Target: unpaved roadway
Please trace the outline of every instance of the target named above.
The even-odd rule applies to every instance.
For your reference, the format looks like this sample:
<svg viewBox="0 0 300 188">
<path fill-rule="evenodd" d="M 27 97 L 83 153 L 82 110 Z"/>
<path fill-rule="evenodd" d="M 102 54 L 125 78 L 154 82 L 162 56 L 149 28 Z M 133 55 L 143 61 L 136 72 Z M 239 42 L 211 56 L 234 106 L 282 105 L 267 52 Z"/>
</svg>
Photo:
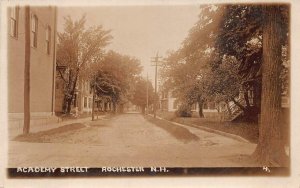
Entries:
<svg viewBox="0 0 300 188">
<path fill-rule="evenodd" d="M 249 156 L 255 149 L 255 144 L 242 142 L 191 127 L 184 127 L 185 131 L 185 137 L 190 137 L 190 139 L 180 139 L 172 134 L 167 129 L 163 129 L 149 122 L 140 114 L 124 114 L 111 117 L 111 118 L 92 122 L 76 123 L 57 129 L 34 134 L 9 141 L 8 162 L 9 167 L 34 166 L 50 166 L 54 167 L 71 166 L 97 167 L 108 166 L 140 166 L 147 167 L 154 166 L 177 167 L 230 167 L 253 166 L 254 164 L 249 161 L 245 160 L 245 156 Z"/>
</svg>

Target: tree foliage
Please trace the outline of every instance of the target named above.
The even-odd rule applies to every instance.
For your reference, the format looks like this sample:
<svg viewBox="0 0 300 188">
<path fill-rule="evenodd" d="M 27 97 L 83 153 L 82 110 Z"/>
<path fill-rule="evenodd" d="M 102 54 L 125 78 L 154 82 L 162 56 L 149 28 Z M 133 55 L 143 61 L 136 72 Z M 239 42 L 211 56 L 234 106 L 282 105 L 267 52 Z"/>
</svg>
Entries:
<svg viewBox="0 0 300 188">
<path fill-rule="evenodd" d="M 173 92 L 178 99 L 183 103 L 190 105 L 197 103 L 199 104 L 199 116 L 203 118 L 202 107 L 204 102 L 210 100 L 212 98 L 209 92 L 209 87 L 212 72 L 210 70 L 209 63 L 209 59 L 214 51 L 214 42 L 216 35 L 216 31 L 219 25 L 219 18 L 223 12 L 218 10 L 222 9 L 222 6 L 208 5 L 200 7 L 200 13 L 198 22 L 195 25 L 190 31 L 188 37 L 183 42 L 181 48 L 176 51 L 169 54 L 165 61 L 165 64 L 162 71 L 165 82 L 165 87 Z"/>
<path fill-rule="evenodd" d="M 104 57 L 100 64 L 97 67 L 95 74 L 92 79 L 91 86 L 95 89 L 96 93 L 99 97 L 104 96 L 109 97 L 113 105 L 114 112 L 116 112 L 116 106 L 121 105 L 129 101 L 132 97 L 134 89 L 132 85 L 137 78 L 140 73 L 142 69 L 139 62 L 136 58 L 132 58 L 128 56 L 119 54 L 119 53 L 113 51 L 109 51 Z"/>
<path fill-rule="evenodd" d="M 148 79 L 148 81 L 141 77 L 139 77 L 135 80 L 134 87 L 133 95 L 131 101 L 131 102 L 141 108 L 143 113 L 145 113 L 145 109 L 147 104 L 147 99 L 148 101 L 148 105 L 154 104 L 153 103 L 155 98 L 155 94 L 154 89 L 151 82 Z M 148 95 L 148 100 L 147 98 Z"/>
<path fill-rule="evenodd" d="M 256 150 L 256 156 L 263 165 L 281 165 L 284 154 L 284 148 L 280 131 L 279 118 L 281 107 L 281 94 L 288 94 L 289 78 L 289 53 L 290 49 L 289 44 L 289 7 L 285 4 L 266 5 L 252 4 L 229 4 L 220 6 L 208 5 L 200 8 L 200 13 L 199 20 L 191 30 L 189 34 L 182 44 L 181 48 L 167 57 L 166 64 L 164 68 L 165 83 L 168 89 L 172 89 L 176 92 L 178 97 L 183 96 L 187 104 L 195 101 L 194 99 L 199 97 L 205 100 L 213 99 L 215 101 L 233 102 L 243 111 L 246 117 L 255 117 L 254 119 L 244 118 L 249 121 L 257 120 L 257 115 L 261 113 L 262 122 L 260 127 L 259 140 L 259 144 Z M 252 105 L 250 102 L 250 94 L 252 91 Z M 238 101 L 238 98 L 243 99 Z"/>
<path fill-rule="evenodd" d="M 65 111 L 70 114 L 72 100 L 74 99 L 75 90 L 78 82 L 79 77 L 83 77 L 89 74 L 90 67 L 92 63 L 98 63 L 100 60 L 104 51 L 104 47 L 107 46 L 112 38 L 109 30 L 102 29 L 102 26 L 92 27 L 86 29 L 85 26 L 86 19 L 84 15 L 80 20 L 74 21 L 70 17 L 66 17 L 64 25 L 64 31 L 58 34 L 57 57 L 57 64 L 61 66 L 62 65 L 67 67 L 69 72 L 68 78 L 62 77 L 66 84 L 65 91 Z"/>
<path fill-rule="evenodd" d="M 212 100 L 216 102 L 234 102 L 244 113 L 247 121 L 257 121 L 257 118 L 251 119 L 247 117 L 256 117 L 260 112 L 261 90 L 262 39 L 263 16 L 261 5 L 235 4 L 237 5 L 206 5 L 200 7 L 199 21 L 192 27 L 189 33 L 178 50 L 170 54 L 166 59 L 166 65 L 163 72 L 166 88 L 173 90 L 178 98 L 184 99 L 185 103 L 193 103 L 198 102 L 200 111 L 202 102 Z M 288 42 L 287 38 L 288 34 L 288 10 L 286 6 L 281 6 L 280 9 L 281 14 L 280 18 L 281 32 L 279 37 L 284 50 L 284 54 L 288 54 Z M 288 84 L 288 70 L 286 66 L 282 66 L 281 77 L 282 86 L 286 91 Z M 287 55 L 283 55 L 282 57 L 286 63 L 282 64 L 288 64 L 289 60 Z M 243 95 L 242 101 L 236 99 Z M 250 104 L 250 96 L 253 100 Z M 248 95 L 252 92 L 252 96 Z"/>
</svg>

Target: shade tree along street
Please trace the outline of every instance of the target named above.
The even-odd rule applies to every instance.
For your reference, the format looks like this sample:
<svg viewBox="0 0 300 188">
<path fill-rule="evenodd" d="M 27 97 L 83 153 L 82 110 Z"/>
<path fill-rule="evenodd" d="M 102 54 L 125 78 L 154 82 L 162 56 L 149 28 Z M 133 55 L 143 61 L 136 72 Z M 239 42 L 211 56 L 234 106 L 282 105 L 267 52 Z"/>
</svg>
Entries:
<svg viewBox="0 0 300 188">
<path fill-rule="evenodd" d="M 189 34 L 184 40 L 181 47 L 171 53 L 166 57 L 165 64 L 163 68 L 163 76 L 165 88 L 173 91 L 177 98 L 183 103 L 190 105 L 197 102 L 199 106 L 199 116 L 203 117 L 201 110 L 203 105 L 203 101 L 213 101 L 217 102 L 233 103 L 242 111 L 243 116 L 242 120 L 258 123 L 259 118 L 261 118 L 259 136 L 259 143 L 255 155 L 262 164 L 269 165 L 281 165 L 285 163 L 284 147 L 282 141 L 282 125 L 278 119 L 282 110 L 281 105 L 281 97 L 283 94 L 288 95 L 289 81 L 289 14 L 289 6 L 284 4 L 272 5 L 206 5 L 200 7 L 199 20 L 191 30 Z"/>
<path fill-rule="evenodd" d="M 62 77 L 65 83 L 64 111 L 67 113 L 71 113 L 71 106 L 75 96 L 75 91 L 79 81 L 79 77 L 83 77 L 89 74 L 89 68 L 92 63 L 97 63 L 101 60 L 101 56 L 104 52 L 104 47 L 108 45 L 112 38 L 109 30 L 105 30 L 102 26 L 97 26 L 93 27 L 85 28 L 86 17 L 82 16 L 79 20 L 73 21 L 71 17 L 69 16 L 65 18 L 64 28 L 64 32 L 58 33 L 57 56 L 57 64 L 60 66 L 67 66 L 69 73 L 67 78 Z"/>
</svg>

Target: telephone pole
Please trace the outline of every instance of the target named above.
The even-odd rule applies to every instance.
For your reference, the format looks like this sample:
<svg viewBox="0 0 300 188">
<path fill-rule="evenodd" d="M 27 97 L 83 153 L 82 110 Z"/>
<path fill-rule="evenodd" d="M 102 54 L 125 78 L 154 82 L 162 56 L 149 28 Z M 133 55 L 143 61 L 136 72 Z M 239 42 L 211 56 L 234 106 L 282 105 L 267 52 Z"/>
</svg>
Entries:
<svg viewBox="0 0 300 188">
<path fill-rule="evenodd" d="M 24 75 L 24 117 L 23 134 L 28 134 L 30 130 L 30 52 L 30 26 L 30 8 L 29 6 L 25 6 L 25 56 Z"/>
<path fill-rule="evenodd" d="M 154 104 L 153 108 L 154 114 L 154 118 L 156 118 L 156 114 L 157 102 L 157 97 L 156 99 L 157 93 L 157 67 L 160 65 L 157 63 L 161 62 L 158 60 L 163 57 L 159 56 L 158 55 L 158 51 L 155 57 L 152 57 L 152 58 L 151 62 L 155 64 L 150 65 L 153 66 L 155 66 L 155 91 Z"/>
<path fill-rule="evenodd" d="M 149 104 L 149 90 L 148 86 L 149 88 L 148 79 L 148 71 L 147 74 L 147 93 L 146 106 L 146 114 L 148 114 Z"/>
</svg>

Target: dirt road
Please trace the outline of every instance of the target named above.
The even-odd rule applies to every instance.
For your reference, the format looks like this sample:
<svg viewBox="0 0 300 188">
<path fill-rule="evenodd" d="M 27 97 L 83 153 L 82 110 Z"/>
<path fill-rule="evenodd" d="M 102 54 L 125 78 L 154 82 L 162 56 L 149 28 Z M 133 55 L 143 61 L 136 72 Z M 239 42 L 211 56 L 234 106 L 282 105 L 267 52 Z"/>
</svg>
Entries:
<svg viewBox="0 0 300 188">
<path fill-rule="evenodd" d="M 53 166 L 57 167 L 66 166 L 81 166 L 90 167 L 113 166 L 141 166 L 146 167 L 155 166 L 178 167 L 222 167 L 245 166 L 254 166 L 251 162 L 244 161 L 243 156 L 251 154 L 255 148 L 255 144 L 241 142 L 222 136 L 204 131 L 191 127 L 183 127 L 184 139 L 172 134 L 172 127 L 163 129 L 149 122 L 141 114 L 123 114 L 105 120 L 101 120 L 92 122 L 76 123 L 52 130 L 33 134 L 25 137 L 20 137 L 9 142 L 9 158 L 8 167 L 33 166 Z"/>
</svg>

